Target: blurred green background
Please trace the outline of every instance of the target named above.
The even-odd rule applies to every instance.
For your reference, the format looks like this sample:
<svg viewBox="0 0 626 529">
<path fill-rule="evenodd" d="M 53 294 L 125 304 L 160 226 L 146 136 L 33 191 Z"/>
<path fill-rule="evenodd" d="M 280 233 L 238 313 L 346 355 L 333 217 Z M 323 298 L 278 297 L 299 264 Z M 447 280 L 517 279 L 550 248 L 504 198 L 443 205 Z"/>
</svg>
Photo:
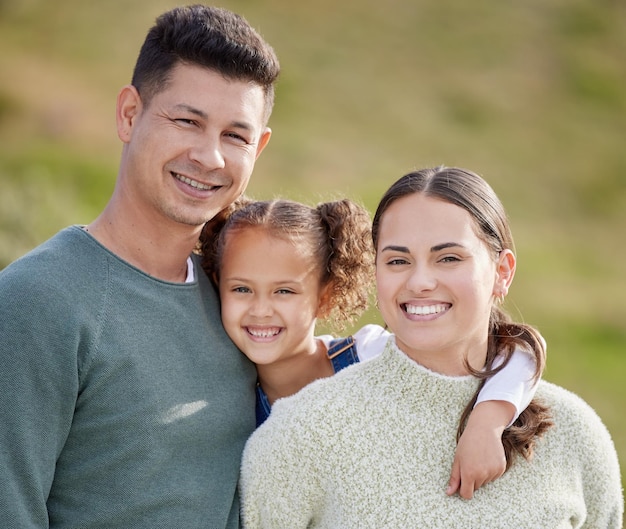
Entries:
<svg viewBox="0 0 626 529">
<path fill-rule="evenodd" d="M 482 174 L 495 188 L 509 211 L 518 250 L 518 272 L 506 305 L 515 316 L 539 327 L 549 343 L 546 378 L 578 393 L 598 411 L 614 437 L 622 463 L 626 460 L 626 277 L 626 3 L 606 0 L 527 0 L 521 3 L 481 0 L 348 0 L 299 3 L 285 0 L 227 0 L 217 4 L 243 14 L 273 44 L 283 65 L 275 110 L 270 122 L 274 134 L 255 171 L 248 193 L 260 199 L 279 195 L 311 203 L 347 195 L 364 203 L 372 211 L 387 186 L 408 170 L 439 164 L 466 166 Z M 115 131 L 114 108 L 118 88 L 127 83 L 143 37 L 157 15 L 177 2 L 158 0 L 20 0 L 0 0 L 0 269 L 68 224 L 90 222 L 108 199 L 114 183 L 120 147 Z M 372 310 L 360 322 L 379 321 Z"/>
</svg>

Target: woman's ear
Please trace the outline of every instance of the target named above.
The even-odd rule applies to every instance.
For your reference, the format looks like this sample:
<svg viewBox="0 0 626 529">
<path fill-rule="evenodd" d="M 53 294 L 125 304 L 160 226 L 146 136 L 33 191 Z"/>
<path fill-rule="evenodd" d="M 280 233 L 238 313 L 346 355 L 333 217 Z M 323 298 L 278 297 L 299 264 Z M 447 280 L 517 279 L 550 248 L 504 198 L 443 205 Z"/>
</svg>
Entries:
<svg viewBox="0 0 626 529">
<path fill-rule="evenodd" d="M 511 250 L 507 249 L 500 252 L 496 265 L 496 280 L 494 284 L 494 291 L 493 293 L 496 298 L 504 298 L 507 294 L 514 277 L 516 268 L 516 259 L 514 254 Z"/>
</svg>

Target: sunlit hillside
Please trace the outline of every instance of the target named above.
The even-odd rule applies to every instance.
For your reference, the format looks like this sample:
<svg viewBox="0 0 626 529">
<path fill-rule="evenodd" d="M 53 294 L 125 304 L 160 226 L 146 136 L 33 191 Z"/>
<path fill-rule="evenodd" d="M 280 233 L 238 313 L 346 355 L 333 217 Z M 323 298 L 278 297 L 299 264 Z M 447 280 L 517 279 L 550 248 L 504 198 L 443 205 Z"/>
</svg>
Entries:
<svg viewBox="0 0 626 529">
<path fill-rule="evenodd" d="M 412 168 L 441 164 L 466 166 L 483 174 L 500 195 L 511 215 L 520 266 L 507 305 L 516 316 L 537 325 L 549 341 L 549 360 L 545 377 L 580 394 L 597 409 L 614 436 L 622 462 L 626 461 L 626 421 L 621 407 L 626 400 L 626 147 L 626 3 L 604 0 L 530 0 L 525 2 L 406 0 L 361 0 L 301 2 L 282 0 L 228 0 L 219 4 L 245 15 L 275 47 L 283 67 L 271 126 L 275 134 L 259 161 L 248 193 L 261 199 L 280 195 L 310 202 L 346 195 L 362 201 L 371 210 L 390 183 Z M 115 177 L 120 147 L 113 121 L 118 88 L 128 82 L 140 43 L 157 14 L 176 3 L 162 0 L 87 2 L 76 0 L 0 0 L 0 268 L 68 224 L 90 222 L 109 197 Z M 362 321 L 377 318 L 372 311 Z"/>
</svg>

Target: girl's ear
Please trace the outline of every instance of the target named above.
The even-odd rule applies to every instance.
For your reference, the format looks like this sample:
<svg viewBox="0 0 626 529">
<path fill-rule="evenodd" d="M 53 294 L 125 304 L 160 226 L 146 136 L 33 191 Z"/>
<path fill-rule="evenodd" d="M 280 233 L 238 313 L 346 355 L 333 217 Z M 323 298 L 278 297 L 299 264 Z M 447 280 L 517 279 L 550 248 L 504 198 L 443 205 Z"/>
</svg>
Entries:
<svg viewBox="0 0 626 529">
<path fill-rule="evenodd" d="M 493 293 L 496 298 L 504 298 L 508 293 L 509 288 L 513 280 L 516 268 L 516 260 L 515 256 L 511 250 L 506 249 L 506 250 L 501 251 L 496 265 L 496 280 L 494 284 L 494 289 Z"/>
<path fill-rule="evenodd" d="M 317 318 L 324 319 L 329 315 L 332 310 L 332 298 L 333 286 L 332 281 L 323 286 L 321 290 L 318 305 L 318 309 L 316 315 Z"/>
</svg>

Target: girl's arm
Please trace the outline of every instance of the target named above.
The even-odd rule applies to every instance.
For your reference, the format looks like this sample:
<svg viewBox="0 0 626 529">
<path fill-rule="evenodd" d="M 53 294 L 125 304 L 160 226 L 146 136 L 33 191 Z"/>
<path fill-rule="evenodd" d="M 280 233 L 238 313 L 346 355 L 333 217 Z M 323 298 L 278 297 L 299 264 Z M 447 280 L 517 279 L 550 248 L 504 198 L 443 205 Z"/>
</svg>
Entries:
<svg viewBox="0 0 626 529">
<path fill-rule="evenodd" d="M 361 362 L 374 358 L 381 354 L 391 334 L 391 333 L 381 326 L 376 324 L 367 324 L 353 334 L 357 347 L 357 353 Z"/>
<path fill-rule="evenodd" d="M 462 498 L 471 499 L 475 491 L 485 484 L 500 477 L 506 469 L 506 460 L 501 439 L 503 430 L 511 425 L 528 405 L 534 396 L 537 385 L 533 379 L 535 364 L 533 357 L 521 348 L 517 348 L 506 366 L 486 381 L 478 396 L 475 407 L 469 417 L 467 425 L 458 443 L 446 494 L 451 495 L 458 491 Z"/>
<path fill-rule="evenodd" d="M 528 406 L 535 394 L 537 385 L 533 378 L 535 370 L 535 361 L 531 354 L 523 349 L 516 348 L 508 364 L 503 369 L 493 376 L 487 379 L 477 398 L 475 409 L 481 403 L 487 401 L 506 401 L 514 407 L 514 411 L 505 427 L 509 427 L 517 418 L 522 411 Z M 496 367 L 503 361 L 499 356 L 493 361 Z"/>
</svg>

